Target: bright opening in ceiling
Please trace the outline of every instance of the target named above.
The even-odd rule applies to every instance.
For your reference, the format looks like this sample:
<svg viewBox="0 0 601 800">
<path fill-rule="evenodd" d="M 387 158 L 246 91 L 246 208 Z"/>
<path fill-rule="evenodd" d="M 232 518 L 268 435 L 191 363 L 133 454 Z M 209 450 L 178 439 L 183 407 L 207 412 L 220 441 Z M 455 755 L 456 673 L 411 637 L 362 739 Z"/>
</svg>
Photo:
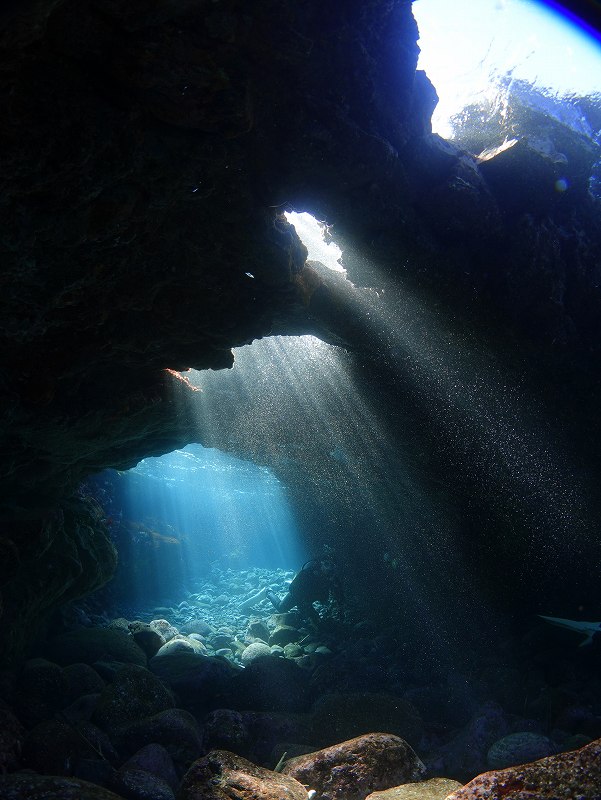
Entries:
<svg viewBox="0 0 601 800">
<path fill-rule="evenodd" d="M 553 4 L 526 0 L 462 0 L 417 0 L 412 7 L 420 32 L 419 44 L 421 51 L 418 67 L 425 71 L 437 90 L 439 102 L 433 116 L 433 131 L 446 138 L 452 138 L 451 117 L 470 104 L 483 102 L 496 92 L 501 79 L 509 77 L 527 81 L 537 88 L 549 90 L 561 96 L 598 94 L 601 90 L 601 43 L 587 27 Z"/>
<path fill-rule="evenodd" d="M 307 248 L 309 259 L 320 262 L 333 271 L 345 272 L 344 268 L 340 262 L 342 251 L 333 241 L 326 241 L 327 233 L 327 226 L 316 219 L 308 213 L 286 212 L 285 216 L 289 223 L 295 227 L 299 237 Z"/>
</svg>

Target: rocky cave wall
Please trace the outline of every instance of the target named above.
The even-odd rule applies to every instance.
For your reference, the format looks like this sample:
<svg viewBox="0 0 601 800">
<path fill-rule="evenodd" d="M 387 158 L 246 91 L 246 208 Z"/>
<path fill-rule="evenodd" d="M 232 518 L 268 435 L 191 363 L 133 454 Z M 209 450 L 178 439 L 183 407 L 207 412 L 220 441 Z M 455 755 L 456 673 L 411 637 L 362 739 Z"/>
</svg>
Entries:
<svg viewBox="0 0 601 800">
<path fill-rule="evenodd" d="M 532 142 L 484 163 L 431 135 L 428 122 L 437 97 L 425 75 L 417 71 L 417 31 L 409 1 L 374 0 L 332 4 L 259 0 L 251 6 L 234 0 L 136 0 L 29 0 L 1 11 L 2 173 L 1 371 L 3 391 L 1 484 L 3 548 L 15 556 L 5 563 L 7 599 L 33 581 L 42 595 L 51 581 L 28 577 L 45 548 L 24 546 L 48 536 L 63 505 L 85 475 L 109 467 L 125 468 L 146 455 L 168 451 L 200 436 L 191 415 L 179 411 L 178 396 L 186 390 L 167 369 L 222 369 L 232 365 L 231 348 L 271 334 L 311 332 L 359 352 L 358 371 L 368 395 L 386 394 L 388 409 L 410 401 L 411 391 L 389 367 L 388 344 L 351 303 L 357 291 L 305 264 L 306 251 L 281 213 L 286 209 L 307 210 L 329 221 L 348 254 L 349 276 L 358 287 L 384 284 L 391 303 L 405 287 L 422 294 L 507 355 L 511 365 L 544 393 L 550 386 L 560 415 L 581 447 L 584 473 L 595 474 L 597 437 L 599 272 L 601 245 L 599 205 L 586 191 L 587 170 L 598 153 L 578 139 L 568 160 L 556 161 Z M 447 475 L 454 459 L 436 451 L 437 432 L 431 430 L 434 475 Z M 30 618 L 31 605 L 10 603 L 11 622 Z M 568 179 L 571 190 L 560 195 L 548 189 L 558 176 Z M 96 575 L 76 582 L 80 594 L 99 584 Z M 75 596 L 49 589 L 50 605 Z M 68 575 L 67 559 L 56 559 L 56 575 Z M 101 525 L 82 507 L 78 512 L 100 531 Z M 10 564 L 30 562 L 31 570 L 14 571 Z M 401 422 L 391 424 L 391 436 L 402 435 Z M 109 574 L 111 557 L 100 558 Z"/>
</svg>

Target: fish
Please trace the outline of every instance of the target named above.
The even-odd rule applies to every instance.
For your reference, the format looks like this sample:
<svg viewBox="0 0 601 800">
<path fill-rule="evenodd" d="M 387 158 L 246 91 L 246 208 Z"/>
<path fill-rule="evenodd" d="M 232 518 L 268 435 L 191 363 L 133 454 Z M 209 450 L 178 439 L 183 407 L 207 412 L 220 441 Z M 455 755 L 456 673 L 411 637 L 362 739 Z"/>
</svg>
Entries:
<svg viewBox="0 0 601 800">
<path fill-rule="evenodd" d="M 601 622 L 593 622 L 572 620 L 541 615 L 537 615 L 549 623 L 566 629 L 571 630 L 586 636 L 585 640 L 582 641 L 579 646 L 581 647 L 592 643 L 593 637 L 597 634 L 601 634 Z"/>
<path fill-rule="evenodd" d="M 181 544 L 181 539 L 174 535 L 164 534 L 141 523 L 132 521 L 127 522 L 131 532 L 134 532 L 136 537 L 140 536 L 147 537 L 156 548 L 162 544 L 179 545 Z M 168 526 L 171 530 L 175 530 L 172 526 Z"/>
</svg>

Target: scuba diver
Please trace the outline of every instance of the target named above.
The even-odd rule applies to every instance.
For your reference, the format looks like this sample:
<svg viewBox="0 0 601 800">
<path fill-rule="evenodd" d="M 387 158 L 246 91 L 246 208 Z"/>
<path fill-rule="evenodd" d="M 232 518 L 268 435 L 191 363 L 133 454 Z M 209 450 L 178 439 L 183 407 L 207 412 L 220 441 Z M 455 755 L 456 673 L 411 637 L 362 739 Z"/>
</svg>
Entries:
<svg viewBox="0 0 601 800">
<path fill-rule="evenodd" d="M 320 617 L 313 605 L 314 602 L 326 603 L 331 599 L 340 604 L 342 600 L 342 591 L 334 563 L 328 559 L 315 559 L 306 562 L 293 579 L 289 587 L 288 593 L 280 600 L 274 592 L 268 590 L 265 595 L 279 613 L 284 613 L 296 607 L 301 618 L 312 621 L 316 626 L 320 622 Z"/>
</svg>

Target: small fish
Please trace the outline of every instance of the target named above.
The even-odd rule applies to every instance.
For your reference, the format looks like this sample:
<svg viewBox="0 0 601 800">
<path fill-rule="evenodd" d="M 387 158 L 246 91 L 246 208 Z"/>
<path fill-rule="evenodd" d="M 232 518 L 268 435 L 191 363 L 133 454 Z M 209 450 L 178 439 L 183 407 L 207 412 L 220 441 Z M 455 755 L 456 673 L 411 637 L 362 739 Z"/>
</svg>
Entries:
<svg viewBox="0 0 601 800">
<path fill-rule="evenodd" d="M 579 621 L 540 615 L 539 616 L 543 619 L 551 624 L 574 631 L 586 636 L 585 640 L 581 642 L 579 646 L 581 647 L 592 643 L 593 637 L 597 634 L 601 634 L 601 622 L 595 622 Z"/>
</svg>

